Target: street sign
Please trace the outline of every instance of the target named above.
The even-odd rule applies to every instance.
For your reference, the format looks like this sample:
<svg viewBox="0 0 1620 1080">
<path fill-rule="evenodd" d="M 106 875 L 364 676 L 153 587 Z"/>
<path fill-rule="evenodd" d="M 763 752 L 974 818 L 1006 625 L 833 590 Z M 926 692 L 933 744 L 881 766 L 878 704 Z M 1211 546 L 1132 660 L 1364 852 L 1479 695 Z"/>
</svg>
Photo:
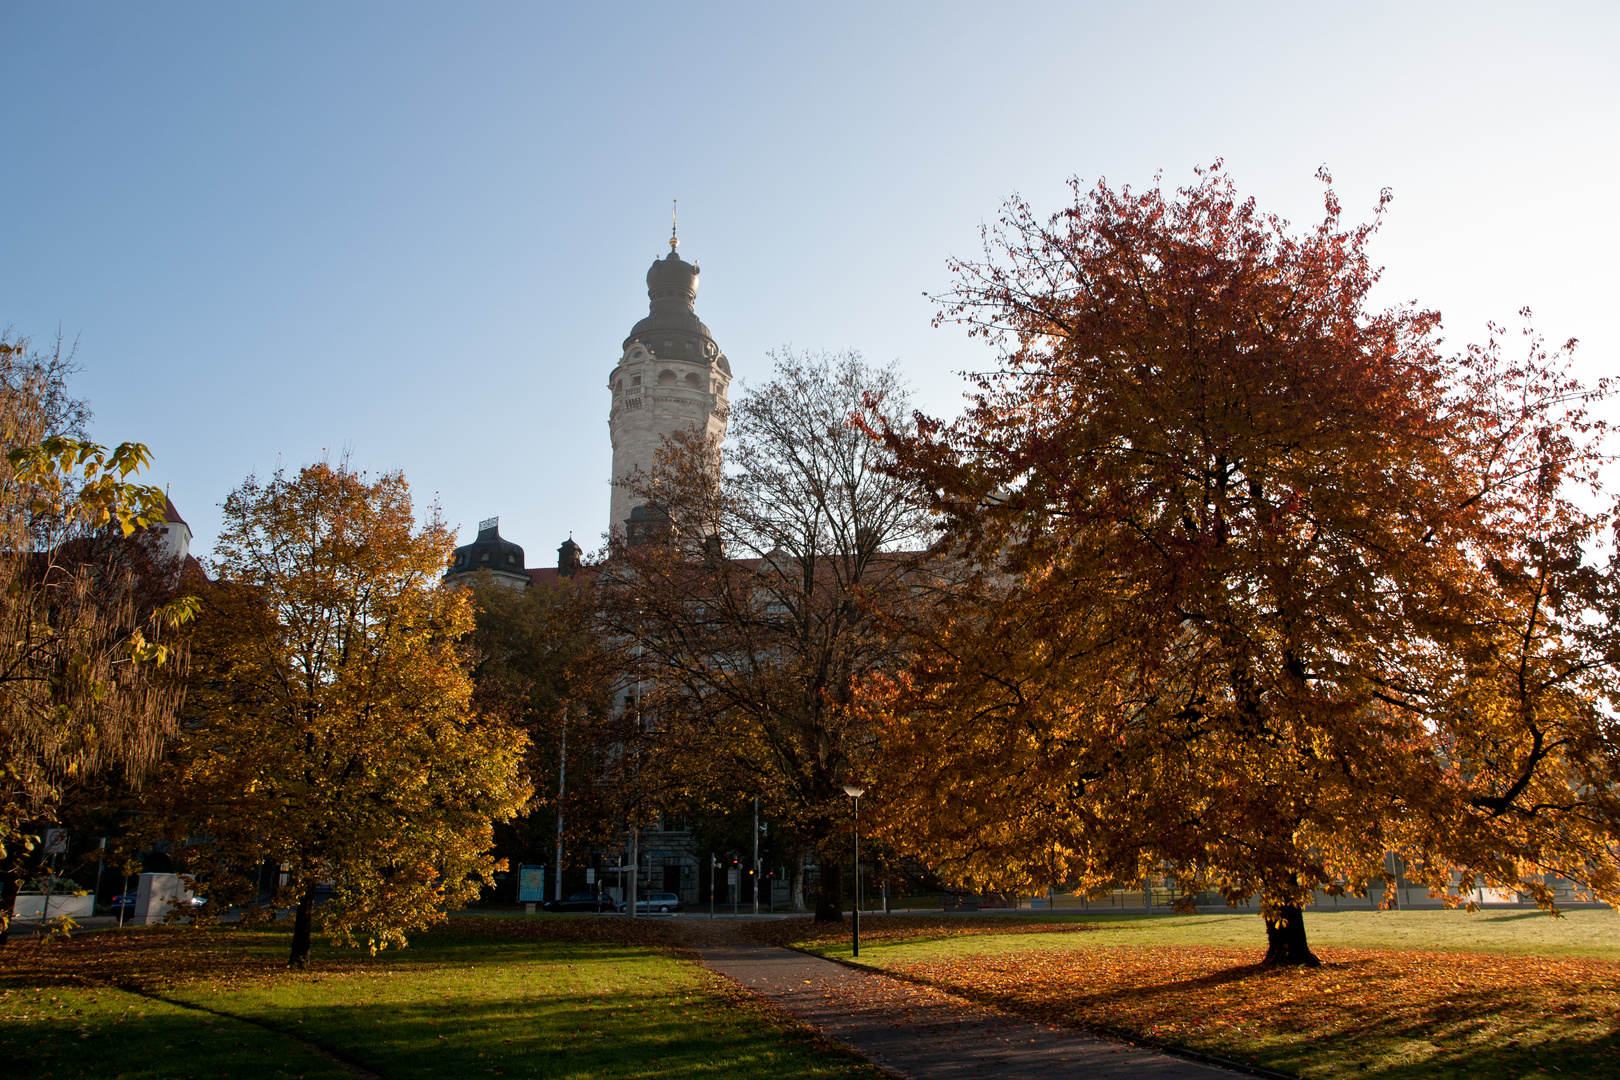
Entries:
<svg viewBox="0 0 1620 1080">
<path fill-rule="evenodd" d="M 519 889 L 518 902 L 527 903 L 541 902 L 545 901 L 545 866 L 525 865 L 519 868 Z"/>
<path fill-rule="evenodd" d="M 735 867 L 728 869 L 727 878 L 728 885 L 734 887 L 738 885 L 739 875 L 739 870 Z"/>
<path fill-rule="evenodd" d="M 68 834 L 66 829 L 55 828 L 57 829 L 49 829 L 45 832 L 43 854 L 52 855 L 66 854 Z"/>
<path fill-rule="evenodd" d="M 585 879 L 587 885 L 596 883 L 596 871 L 593 869 L 587 869 Z"/>
</svg>

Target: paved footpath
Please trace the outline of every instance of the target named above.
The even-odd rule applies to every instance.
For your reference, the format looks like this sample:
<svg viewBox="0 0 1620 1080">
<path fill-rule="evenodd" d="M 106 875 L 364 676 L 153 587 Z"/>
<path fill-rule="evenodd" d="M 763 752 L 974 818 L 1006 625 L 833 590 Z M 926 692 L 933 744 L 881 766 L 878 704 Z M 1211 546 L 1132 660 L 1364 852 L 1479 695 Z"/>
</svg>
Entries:
<svg viewBox="0 0 1620 1080">
<path fill-rule="evenodd" d="M 885 1068 L 909 1080 L 964 1080 L 981 1076 L 1017 1080 L 1238 1080 L 1244 1074 L 1111 1040 L 1020 1019 L 971 1004 L 939 990 L 857 970 L 791 950 L 733 941 L 696 943 L 692 946 L 707 966 Z"/>
</svg>

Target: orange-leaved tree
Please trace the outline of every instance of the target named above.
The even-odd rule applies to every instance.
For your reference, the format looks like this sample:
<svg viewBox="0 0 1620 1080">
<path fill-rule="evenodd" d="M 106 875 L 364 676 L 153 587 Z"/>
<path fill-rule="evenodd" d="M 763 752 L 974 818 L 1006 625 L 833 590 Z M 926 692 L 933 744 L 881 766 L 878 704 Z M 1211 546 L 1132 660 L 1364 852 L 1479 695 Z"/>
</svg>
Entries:
<svg viewBox="0 0 1620 1080">
<path fill-rule="evenodd" d="M 917 434 L 880 431 L 975 575 L 917 634 L 917 662 L 869 684 L 871 708 L 884 719 L 885 775 L 871 802 L 886 834 L 959 881 L 1017 889 L 1067 881 L 1089 892 L 1168 873 L 1184 897 L 1215 890 L 1232 902 L 1260 896 L 1271 963 L 1312 963 L 1301 911 L 1318 894 L 1381 888 L 1388 851 L 1402 855 L 1411 875 L 1458 899 L 1476 884 L 1520 888 L 1550 902 L 1542 874 L 1559 874 L 1613 899 L 1620 744 L 1602 706 L 1615 689 L 1615 651 L 1604 637 L 1615 579 L 1592 554 L 1607 517 L 1583 513 L 1567 497 L 1571 484 L 1594 482 L 1597 428 L 1584 413 L 1593 395 L 1568 376 L 1566 349 L 1509 364 L 1494 345 L 1448 359 L 1437 348 L 1438 314 L 1407 306 L 1375 311 L 1367 297 L 1378 276 L 1364 249 L 1378 222 L 1346 229 L 1330 186 L 1323 221 L 1302 232 L 1240 197 L 1218 166 L 1178 193 L 1075 186 L 1072 206 L 1044 220 L 1021 200 L 1008 203 L 981 261 L 955 263 L 959 281 L 938 315 L 1003 348 L 1000 369 L 978 377 L 975 402 L 954 424 L 919 416 Z"/>
<path fill-rule="evenodd" d="M 497 868 L 491 850 L 493 824 L 520 812 L 531 790 L 519 772 L 527 737 L 511 724 L 475 713 L 461 643 L 474 626 L 470 593 L 440 586 L 454 538 L 436 514 L 418 526 L 406 481 L 398 472 L 370 479 L 343 464 L 317 463 L 290 477 L 279 471 L 265 483 L 251 477 L 224 503 L 224 527 L 216 545 L 219 579 L 202 590 L 184 722 L 155 784 L 145 791 L 135 823 L 138 841 L 162 840 L 214 909 L 255 902 L 270 888 L 269 909 L 294 908 L 291 962 L 302 964 L 317 925 L 339 942 L 404 945 L 406 932 L 442 919 L 445 911 L 474 897 Z"/>
</svg>

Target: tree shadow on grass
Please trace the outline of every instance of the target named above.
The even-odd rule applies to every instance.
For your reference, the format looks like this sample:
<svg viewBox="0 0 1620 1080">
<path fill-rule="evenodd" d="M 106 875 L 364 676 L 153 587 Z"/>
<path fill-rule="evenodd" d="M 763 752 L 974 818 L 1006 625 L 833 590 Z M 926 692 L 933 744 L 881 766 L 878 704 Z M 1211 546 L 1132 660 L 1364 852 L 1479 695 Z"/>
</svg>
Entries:
<svg viewBox="0 0 1620 1080">
<path fill-rule="evenodd" d="M 352 1072 L 279 1034 L 245 1022 L 186 1009 L 112 990 L 80 991 L 56 988 L 6 993 L 0 1021 L 0 1061 L 5 1062 L 8 1074 L 35 1076 L 88 1076 L 134 1080 L 234 1077 L 238 1079 L 300 1077 L 310 1080 L 353 1080 Z"/>
<path fill-rule="evenodd" d="M 1347 958 L 1307 971 L 1237 965 L 1194 975 L 1092 989 L 1051 977 L 1022 979 L 1017 961 L 1002 960 L 998 966 L 960 964 L 919 974 L 918 980 L 1011 1013 L 1312 1076 L 1341 1075 L 1411 1080 L 1528 1076 L 1556 1069 L 1567 1075 L 1620 1076 L 1615 1018 L 1605 1000 L 1574 981 L 1538 980 L 1526 971 L 1522 984 L 1467 984 L 1467 970 L 1429 977 L 1370 958 Z M 1138 974 L 1151 979 L 1150 966 Z"/>
</svg>

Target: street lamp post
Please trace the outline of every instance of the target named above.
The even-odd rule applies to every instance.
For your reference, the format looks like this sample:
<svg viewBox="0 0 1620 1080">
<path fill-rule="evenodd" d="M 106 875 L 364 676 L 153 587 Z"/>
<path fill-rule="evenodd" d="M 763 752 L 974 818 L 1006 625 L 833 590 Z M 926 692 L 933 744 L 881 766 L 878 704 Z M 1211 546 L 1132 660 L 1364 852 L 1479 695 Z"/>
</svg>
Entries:
<svg viewBox="0 0 1620 1080">
<path fill-rule="evenodd" d="M 854 859 L 855 895 L 852 946 L 852 955 L 858 958 L 860 945 L 860 923 L 861 889 L 859 847 L 859 799 L 865 792 L 865 788 L 847 783 L 842 790 L 852 799 L 854 828 Z"/>
</svg>

